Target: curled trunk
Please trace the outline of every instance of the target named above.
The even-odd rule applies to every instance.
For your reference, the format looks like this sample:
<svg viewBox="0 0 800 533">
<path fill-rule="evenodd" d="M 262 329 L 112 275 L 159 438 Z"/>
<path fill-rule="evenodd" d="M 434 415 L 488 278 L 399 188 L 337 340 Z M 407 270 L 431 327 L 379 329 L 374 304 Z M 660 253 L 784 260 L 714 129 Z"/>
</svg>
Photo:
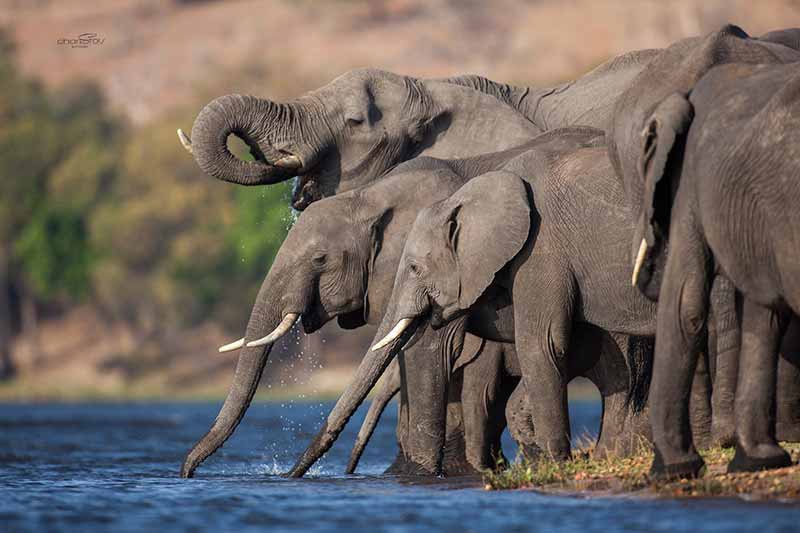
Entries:
<svg viewBox="0 0 800 533">
<path fill-rule="evenodd" d="M 295 177 L 303 163 L 310 163 L 302 160 L 303 154 L 292 154 L 299 157 L 290 160 L 295 163 L 287 166 L 278 163 L 289 155 L 271 148 L 276 139 L 299 136 L 298 118 L 304 111 L 299 104 L 279 104 L 251 96 L 235 95 L 225 95 L 214 100 L 205 106 L 196 119 L 192 129 L 191 148 L 197 162 L 202 170 L 213 177 L 242 185 L 254 185 L 273 184 Z M 246 161 L 239 159 L 228 150 L 227 139 L 232 133 L 247 142 L 256 161 Z"/>
</svg>

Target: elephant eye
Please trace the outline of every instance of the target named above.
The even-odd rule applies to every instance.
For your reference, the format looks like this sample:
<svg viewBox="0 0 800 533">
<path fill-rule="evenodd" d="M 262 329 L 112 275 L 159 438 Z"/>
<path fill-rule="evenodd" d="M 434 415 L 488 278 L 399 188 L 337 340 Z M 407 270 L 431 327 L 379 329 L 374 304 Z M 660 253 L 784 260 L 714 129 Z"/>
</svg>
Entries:
<svg viewBox="0 0 800 533">
<path fill-rule="evenodd" d="M 312 257 L 312 263 L 316 266 L 323 266 L 326 262 L 327 258 L 326 254 L 318 254 Z"/>
<path fill-rule="evenodd" d="M 412 262 L 413 263 L 409 263 L 409 269 L 411 273 L 415 276 L 420 276 L 421 272 L 420 268 L 417 264 Z"/>
<path fill-rule="evenodd" d="M 361 116 L 351 116 L 353 117 L 348 117 L 346 120 L 347 125 L 353 127 L 361 125 L 364 121 L 364 118 Z"/>
</svg>

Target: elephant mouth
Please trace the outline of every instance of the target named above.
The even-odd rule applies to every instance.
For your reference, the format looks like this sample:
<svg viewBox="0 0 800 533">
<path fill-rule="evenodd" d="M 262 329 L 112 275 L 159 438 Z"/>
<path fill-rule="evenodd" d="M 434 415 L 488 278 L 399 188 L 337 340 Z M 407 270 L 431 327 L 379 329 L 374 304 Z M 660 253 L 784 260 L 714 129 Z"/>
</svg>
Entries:
<svg viewBox="0 0 800 533">
<path fill-rule="evenodd" d="M 334 192 L 343 192 L 365 184 L 384 173 L 402 159 L 401 155 L 406 145 L 403 141 L 396 142 L 391 140 L 388 133 L 384 132 L 380 138 L 373 143 L 360 158 L 345 168 L 341 168 L 337 171 L 324 171 L 323 168 L 329 165 L 319 159 L 316 167 L 298 176 L 293 189 L 291 202 L 293 209 L 300 211 L 304 210 L 312 203 Z M 342 191 L 337 184 L 348 184 Z M 383 162 L 378 167 L 374 166 L 377 161 Z"/>
<path fill-rule="evenodd" d="M 292 208 L 298 211 L 303 211 L 312 203 L 323 198 L 320 188 L 319 180 L 315 174 L 308 173 L 297 177 L 293 188 L 291 202 Z"/>
<path fill-rule="evenodd" d="M 328 320 L 322 317 L 315 313 L 311 312 L 306 312 L 301 315 L 301 318 L 304 332 L 307 334 L 313 333 L 319 330 Z"/>
</svg>

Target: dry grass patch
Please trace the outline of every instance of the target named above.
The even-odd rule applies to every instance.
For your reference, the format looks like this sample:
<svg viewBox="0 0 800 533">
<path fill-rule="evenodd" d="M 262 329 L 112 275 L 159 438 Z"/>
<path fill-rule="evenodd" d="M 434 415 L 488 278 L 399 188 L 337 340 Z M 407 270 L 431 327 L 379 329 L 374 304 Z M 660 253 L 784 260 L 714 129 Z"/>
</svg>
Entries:
<svg viewBox="0 0 800 533">
<path fill-rule="evenodd" d="M 691 480 L 684 479 L 672 482 L 653 482 L 648 475 L 653 456 L 650 446 L 642 445 L 637 452 L 628 457 L 595 457 L 592 448 L 575 451 L 570 461 L 558 462 L 547 459 L 534 462 L 521 458 L 507 466 L 500 464 L 497 471 L 484 473 L 485 489 L 490 490 L 500 490 L 530 488 L 552 493 L 613 494 L 633 493 L 666 497 L 740 497 L 757 500 L 791 500 L 800 502 L 800 466 L 753 473 L 726 474 L 726 468 L 735 451 L 729 448 L 714 448 L 701 451 L 707 465 L 706 473 L 702 478 Z M 790 452 L 795 463 L 800 459 L 800 443 L 783 443 L 784 447 Z"/>
</svg>

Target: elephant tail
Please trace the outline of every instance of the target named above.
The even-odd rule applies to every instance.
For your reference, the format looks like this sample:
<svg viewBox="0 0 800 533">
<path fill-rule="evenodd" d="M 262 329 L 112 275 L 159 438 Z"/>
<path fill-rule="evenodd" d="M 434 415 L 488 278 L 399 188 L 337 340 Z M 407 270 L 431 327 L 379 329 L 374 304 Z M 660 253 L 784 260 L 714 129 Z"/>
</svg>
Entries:
<svg viewBox="0 0 800 533">
<path fill-rule="evenodd" d="M 634 411 L 639 412 L 644 408 L 647 402 L 651 377 L 655 343 L 655 339 L 651 337 L 640 337 L 630 336 L 628 340 L 627 363 L 629 370 L 629 387 L 626 401 L 632 407 Z"/>
</svg>

